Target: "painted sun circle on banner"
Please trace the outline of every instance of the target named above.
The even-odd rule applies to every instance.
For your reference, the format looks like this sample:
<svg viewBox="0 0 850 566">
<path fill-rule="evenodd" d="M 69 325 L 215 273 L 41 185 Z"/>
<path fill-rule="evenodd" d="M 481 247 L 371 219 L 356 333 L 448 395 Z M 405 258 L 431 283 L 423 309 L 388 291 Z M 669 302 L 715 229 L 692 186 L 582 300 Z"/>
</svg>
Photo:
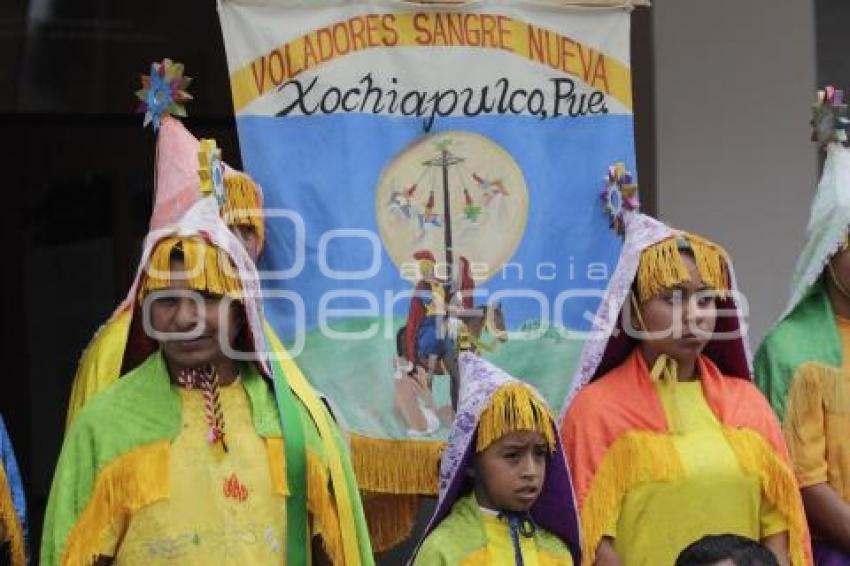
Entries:
<svg viewBox="0 0 850 566">
<path fill-rule="evenodd" d="M 461 257 L 466 259 L 476 285 L 486 281 L 502 268 L 515 253 L 525 231 L 528 212 L 528 192 L 523 174 L 515 160 L 504 148 L 485 136 L 465 131 L 448 131 L 423 137 L 398 154 L 383 171 L 376 190 L 376 218 L 384 246 L 404 278 L 414 282 L 418 278 L 414 253 L 428 251 L 445 270 L 450 247 L 454 266 L 458 265 Z"/>
</svg>

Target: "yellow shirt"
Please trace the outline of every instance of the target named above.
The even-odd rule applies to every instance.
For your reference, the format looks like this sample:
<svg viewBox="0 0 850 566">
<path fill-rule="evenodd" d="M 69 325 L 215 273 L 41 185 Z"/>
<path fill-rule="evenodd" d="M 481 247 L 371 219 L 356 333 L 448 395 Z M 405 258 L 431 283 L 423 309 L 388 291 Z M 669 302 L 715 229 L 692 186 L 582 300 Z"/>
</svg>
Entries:
<svg viewBox="0 0 850 566">
<path fill-rule="evenodd" d="M 850 503 L 850 320 L 836 316 L 837 326 L 841 337 L 843 350 L 843 366 L 839 369 L 815 362 L 803 364 L 796 370 L 789 392 L 784 425 L 784 431 L 797 477 L 802 488 L 826 482 L 846 501 Z"/>
<path fill-rule="evenodd" d="M 488 566 L 516 566 L 515 554 L 508 524 L 505 520 L 499 519 L 496 512 L 487 509 L 479 508 L 487 540 L 487 554 L 489 558 Z M 519 536 L 520 544 L 524 566 L 540 566 L 536 545 L 532 537 Z"/>
<path fill-rule="evenodd" d="M 499 519 L 497 513 L 479 506 L 473 494 L 467 494 L 455 502 L 450 513 L 443 520 L 424 540 L 418 550 L 413 562 L 417 566 L 515 566 L 515 555 L 507 521 Z M 539 526 L 533 537 L 520 536 L 520 546 L 525 566 L 573 566 L 572 556 L 564 543 L 554 535 Z"/>
<path fill-rule="evenodd" d="M 181 565 L 241 564 L 262 565 L 282 564 L 285 556 L 285 486 L 276 485 L 272 478 L 266 441 L 255 432 L 248 396 L 240 382 L 219 389 L 228 450 L 225 454 L 218 444 L 212 446 L 207 440 L 208 425 L 205 417 L 203 392 L 180 388 L 183 428 L 170 449 L 170 496 L 168 500 L 155 503 L 143 508 L 104 535 L 104 554 L 116 556 L 116 564 L 151 566 L 168 564 Z"/>
<path fill-rule="evenodd" d="M 674 563 L 681 550 L 704 535 L 732 533 L 757 540 L 788 530 L 786 519 L 763 497 L 759 478 L 743 473 L 717 419 L 706 402 L 699 381 L 671 383 L 661 382 L 656 384 L 668 421 L 674 430 L 673 440 L 685 471 L 685 478 L 669 482 L 654 482 L 641 485 L 629 492 L 624 499 L 616 525 L 612 525 L 607 534 L 614 537 L 615 550 L 625 565 L 655 566 Z"/>
</svg>

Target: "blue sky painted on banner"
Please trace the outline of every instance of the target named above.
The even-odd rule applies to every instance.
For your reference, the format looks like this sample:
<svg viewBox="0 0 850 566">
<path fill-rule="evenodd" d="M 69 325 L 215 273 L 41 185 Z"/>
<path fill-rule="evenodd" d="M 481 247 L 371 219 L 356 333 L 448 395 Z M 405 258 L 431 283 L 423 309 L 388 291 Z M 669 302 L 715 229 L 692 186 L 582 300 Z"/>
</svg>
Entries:
<svg viewBox="0 0 850 566">
<path fill-rule="evenodd" d="M 490 291 L 532 288 L 545 294 L 551 302 L 565 288 L 603 289 L 608 281 L 587 278 L 589 263 L 604 262 L 612 274 L 622 241 L 610 228 L 599 198 L 608 166 L 622 160 L 634 172 L 633 120 L 631 115 L 607 115 L 584 118 L 543 120 L 513 116 L 445 117 L 437 120 L 430 133 L 460 129 L 484 135 L 508 151 L 521 169 L 528 189 L 529 207 L 526 231 L 511 262 L 525 266 L 522 280 L 513 268 L 493 277 L 482 286 Z M 376 292 L 383 312 L 383 290 L 403 291 L 411 288 L 383 249 L 378 276 L 365 281 L 335 281 L 321 275 L 316 259 L 317 242 L 325 231 L 342 228 L 367 229 L 380 236 L 375 217 L 375 193 L 382 170 L 397 154 L 425 134 L 420 120 L 367 114 L 350 114 L 284 118 L 249 116 L 238 117 L 240 142 L 245 168 L 264 188 L 267 208 L 295 209 L 305 220 L 307 259 L 303 271 L 292 280 L 265 282 L 264 288 L 297 290 L 305 302 L 307 330 L 316 326 L 319 299 L 327 290 L 358 289 Z M 288 221 L 269 219 L 266 251 L 260 269 L 285 269 L 293 264 L 292 231 Z M 365 240 L 336 240 L 328 249 L 328 265 L 341 271 L 368 268 L 370 247 Z M 540 318 L 540 308 L 530 299 L 511 299 L 506 311 L 509 328 L 514 329 L 526 321 Z M 293 327 L 292 310 L 286 300 L 267 303 L 267 315 L 285 339 L 291 338 Z M 562 318 L 570 328 L 587 329 L 590 323 L 581 315 L 599 304 L 595 299 L 568 300 Z M 333 308 L 365 308 L 363 299 L 333 300 Z M 536 277 L 535 267 L 542 263 L 555 263 L 556 269 L 545 269 L 548 280 Z M 405 317 L 408 301 L 402 299 L 395 307 L 395 316 Z"/>
</svg>

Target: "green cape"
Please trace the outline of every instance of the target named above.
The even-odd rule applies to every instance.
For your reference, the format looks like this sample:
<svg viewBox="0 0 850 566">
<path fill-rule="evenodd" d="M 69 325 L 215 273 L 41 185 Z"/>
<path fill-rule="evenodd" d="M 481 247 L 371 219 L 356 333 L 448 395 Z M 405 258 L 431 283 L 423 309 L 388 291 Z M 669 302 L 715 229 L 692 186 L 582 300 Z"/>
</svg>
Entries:
<svg viewBox="0 0 850 566">
<path fill-rule="evenodd" d="M 55 473 L 45 517 L 41 549 L 41 564 L 48 565 L 60 564 L 67 539 L 91 498 L 99 473 L 114 460 L 144 445 L 164 440 L 173 440 L 180 433 L 182 405 L 178 391 L 172 386 L 162 354 L 158 351 L 149 356 L 142 364 L 90 401 L 81 412 L 66 435 Z M 246 364 L 240 367 L 244 386 L 250 402 L 256 431 L 261 437 L 276 437 L 281 435 L 281 424 L 275 397 L 268 382 L 263 379 L 253 365 Z M 300 403 L 296 403 L 299 428 L 304 431 L 302 447 L 324 455 L 322 443 L 306 410 Z M 371 564 L 372 559 L 367 541 L 361 542 L 363 562 Z M 357 494 L 349 463 L 347 477 Z M 291 468 L 298 466 L 287 465 L 287 481 L 291 478 Z"/>
<path fill-rule="evenodd" d="M 813 361 L 836 367 L 842 366 L 842 346 L 831 304 L 825 290 L 823 279 L 825 267 L 835 253 L 841 251 L 846 242 L 850 225 L 850 149 L 835 142 L 828 145 L 823 170 L 811 209 L 804 246 L 795 268 L 791 288 L 791 297 L 784 313 L 777 324 L 768 334 L 757 353 L 755 361 L 755 379 L 760 389 L 764 392 L 780 419 L 784 418 L 787 392 L 797 368 L 802 362 Z"/>
<path fill-rule="evenodd" d="M 841 367 L 843 360 L 842 345 L 833 310 L 822 281 L 818 281 L 795 309 L 772 330 L 765 339 L 756 354 L 754 365 L 756 383 L 768 399 L 781 421 L 784 417 L 787 393 L 798 367 L 805 362 L 816 361 L 835 367 Z"/>
</svg>

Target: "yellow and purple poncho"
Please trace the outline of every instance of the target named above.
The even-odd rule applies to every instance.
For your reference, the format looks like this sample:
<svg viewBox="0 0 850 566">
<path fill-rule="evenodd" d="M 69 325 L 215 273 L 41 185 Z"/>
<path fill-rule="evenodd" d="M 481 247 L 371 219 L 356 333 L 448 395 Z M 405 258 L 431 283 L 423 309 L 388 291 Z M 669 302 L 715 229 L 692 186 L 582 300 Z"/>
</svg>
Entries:
<svg viewBox="0 0 850 566">
<path fill-rule="evenodd" d="M 460 355 L 461 381 L 460 402 L 446 449 L 441 460 L 438 505 L 412 562 L 416 565 L 427 566 L 432 564 L 473 565 L 494 563 L 492 554 L 517 553 L 514 557 L 500 556 L 501 563 L 522 564 L 524 554 L 533 554 L 540 566 L 572 566 L 580 561 L 579 523 L 573 496 L 573 488 L 563 449 L 555 431 L 555 422 L 542 398 L 532 387 L 512 377 L 478 356 L 465 352 Z M 535 528 L 524 536 L 511 533 L 504 519 L 492 521 L 480 512 L 467 477 L 467 468 L 472 465 L 472 458 L 504 434 L 518 430 L 530 430 L 541 432 L 550 450 L 543 489 L 526 517 Z M 516 538 L 517 546 L 511 552 L 511 538 Z"/>
</svg>

